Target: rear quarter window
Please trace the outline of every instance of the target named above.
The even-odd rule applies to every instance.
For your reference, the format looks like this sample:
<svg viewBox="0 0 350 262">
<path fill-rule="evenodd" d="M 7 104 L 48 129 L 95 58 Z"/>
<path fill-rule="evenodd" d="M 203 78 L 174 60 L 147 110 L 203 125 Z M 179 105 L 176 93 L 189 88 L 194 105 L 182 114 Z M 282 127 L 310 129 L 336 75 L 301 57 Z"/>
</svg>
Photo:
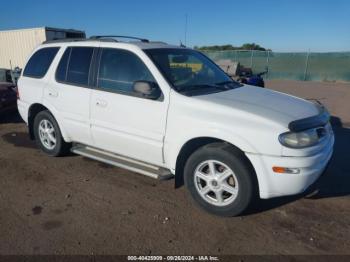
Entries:
<svg viewBox="0 0 350 262">
<path fill-rule="evenodd" d="M 48 70 L 51 64 L 59 49 L 59 47 L 51 47 L 47 48 L 43 48 L 34 53 L 29 60 L 24 70 L 23 75 L 23 76 L 36 78 L 40 78 L 44 77 Z"/>
</svg>

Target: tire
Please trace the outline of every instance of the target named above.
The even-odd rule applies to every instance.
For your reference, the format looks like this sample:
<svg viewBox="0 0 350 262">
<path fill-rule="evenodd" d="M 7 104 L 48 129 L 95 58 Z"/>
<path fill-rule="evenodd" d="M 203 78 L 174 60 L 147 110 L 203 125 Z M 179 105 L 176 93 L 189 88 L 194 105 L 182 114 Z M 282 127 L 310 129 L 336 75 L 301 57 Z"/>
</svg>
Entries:
<svg viewBox="0 0 350 262">
<path fill-rule="evenodd" d="M 71 145 L 70 143 L 66 143 L 62 137 L 60 129 L 56 120 L 49 111 L 45 110 L 40 112 L 35 116 L 33 128 L 34 128 L 34 134 L 36 143 L 39 148 L 48 155 L 51 156 L 56 157 L 65 155 L 69 152 Z"/>
<path fill-rule="evenodd" d="M 184 176 L 185 184 L 195 202 L 202 208 L 210 213 L 221 216 L 236 216 L 241 214 L 246 211 L 253 201 L 257 199 L 257 185 L 255 172 L 250 164 L 243 154 L 232 146 L 225 143 L 214 143 L 201 147 L 190 156 L 185 165 L 184 172 Z M 214 170 L 215 175 L 210 177 L 210 170 Z"/>
</svg>

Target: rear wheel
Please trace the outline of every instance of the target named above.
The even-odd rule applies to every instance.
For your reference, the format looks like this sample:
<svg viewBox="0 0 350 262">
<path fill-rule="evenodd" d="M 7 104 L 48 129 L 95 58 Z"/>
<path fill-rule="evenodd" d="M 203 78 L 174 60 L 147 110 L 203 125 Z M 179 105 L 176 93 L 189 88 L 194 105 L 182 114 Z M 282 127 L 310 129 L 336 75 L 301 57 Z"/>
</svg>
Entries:
<svg viewBox="0 0 350 262">
<path fill-rule="evenodd" d="M 189 191 L 196 203 L 207 211 L 214 214 L 222 216 L 235 216 L 241 214 L 247 209 L 254 199 L 256 195 L 255 174 L 248 164 L 246 159 L 230 145 L 223 143 L 215 143 L 203 147 L 199 149 L 190 156 L 185 166 L 185 183 Z"/>
<path fill-rule="evenodd" d="M 60 156 L 65 155 L 69 151 L 71 144 L 65 142 L 61 134 L 61 132 L 57 123 L 53 116 L 47 111 L 42 111 L 35 116 L 34 123 L 34 133 L 36 142 L 39 148 L 47 154 L 51 156 Z"/>
</svg>

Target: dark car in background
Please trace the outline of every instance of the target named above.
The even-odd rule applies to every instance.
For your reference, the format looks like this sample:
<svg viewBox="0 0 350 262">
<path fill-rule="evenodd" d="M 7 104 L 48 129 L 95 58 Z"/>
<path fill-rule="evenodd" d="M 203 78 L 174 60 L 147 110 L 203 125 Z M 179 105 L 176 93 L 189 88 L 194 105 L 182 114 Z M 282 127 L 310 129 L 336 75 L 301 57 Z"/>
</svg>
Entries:
<svg viewBox="0 0 350 262">
<path fill-rule="evenodd" d="M 8 83 L 12 83 L 17 84 L 17 82 L 21 73 L 22 68 L 16 67 L 12 70 L 10 69 L 0 68 L 0 83 L 4 82 Z"/>
<path fill-rule="evenodd" d="M 0 83 L 4 82 L 8 82 L 12 83 L 13 82 L 12 79 L 11 70 L 9 69 L 0 68 Z"/>
<path fill-rule="evenodd" d="M 0 82 L 0 116 L 4 114 L 4 113 L 8 113 L 16 111 L 17 103 L 16 104 L 17 99 L 16 88 L 14 84 L 9 82 Z"/>
<path fill-rule="evenodd" d="M 16 84 L 20 74 L 21 70 L 22 69 L 16 68 L 13 70 L 8 69 L 0 68 L 0 117 L 3 117 L 4 114 L 10 114 L 16 111 L 17 109 L 17 89 Z"/>
</svg>

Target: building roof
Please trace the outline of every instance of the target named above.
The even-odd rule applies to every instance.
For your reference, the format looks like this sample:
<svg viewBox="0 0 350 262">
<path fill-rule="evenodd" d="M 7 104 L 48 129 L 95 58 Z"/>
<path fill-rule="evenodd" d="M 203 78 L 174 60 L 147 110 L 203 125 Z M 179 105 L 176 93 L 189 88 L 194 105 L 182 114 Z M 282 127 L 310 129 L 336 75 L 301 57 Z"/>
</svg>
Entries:
<svg viewBox="0 0 350 262">
<path fill-rule="evenodd" d="M 81 30 L 71 29 L 56 28 L 52 27 L 35 27 L 33 28 L 20 28 L 16 29 L 2 30 L 0 32 L 4 32 L 19 31 L 24 31 L 37 30 L 42 29 L 48 31 L 64 32 L 73 33 L 85 33 L 85 32 Z"/>
<path fill-rule="evenodd" d="M 70 29 L 54 28 L 52 27 L 43 27 L 48 31 L 54 31 L 61 32 L 76 33 L 84 33 L 86 32 L 82 30 Z"/>
</svg>

